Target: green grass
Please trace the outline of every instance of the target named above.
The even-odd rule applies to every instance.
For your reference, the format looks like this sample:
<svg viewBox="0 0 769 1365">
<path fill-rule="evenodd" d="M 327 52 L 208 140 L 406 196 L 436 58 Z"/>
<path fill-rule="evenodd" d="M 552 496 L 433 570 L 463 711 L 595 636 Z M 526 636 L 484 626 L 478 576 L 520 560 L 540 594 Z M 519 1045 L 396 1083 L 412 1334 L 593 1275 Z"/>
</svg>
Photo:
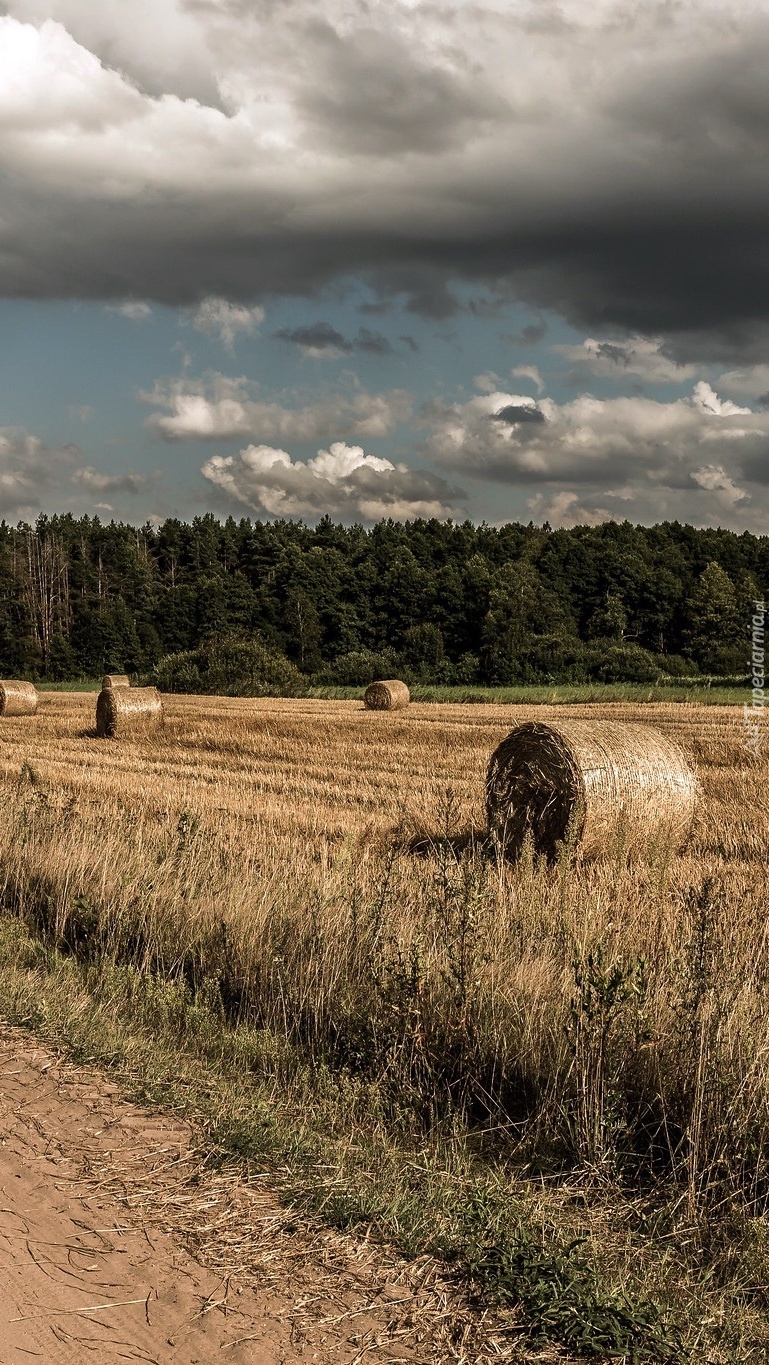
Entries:
<svg viewBox="0 0 769 1365">
<path fill-rule="evenodd" d="M 539 684 L 492 687 L 477 685 L 442 686 L 413 684 L 410 689 L 413 701 L 429 703 L 490 704 L 571 704 L 621 702 L 641 703 L 652 702 L 683 702 L 728 705 L 740 705 L 749 699 L 749 686 L 732 679 L 713 679 L 696 678 L 651 684 L 623 683 Z M 35 684 L 39 692 L 100 692 L 101 679 L 78 679 L 65 682 L 39 682 Z M 362 700 L 364 687 L 309 686 L 306 695 L 312 698 L 330 700 Z M 152 676 L 141 680 L 143 684 L 153 685 Z"/>
<path fill-rule="evenodd" d="M 99 692 L 101 688 L 101 679 L 80 679 L 62 682 L 53 682 L 47 681 L 34 683 L 38 692 Z"/>
<path fill-rule="evenodd" d="M 569 704 L 623 702 L 639 703 L 654 702 L 681 702 L 729 705 L 741 704 L 749 699 L 748 684 L 740 685 L 731 680 L 706 680 L 699 679 L 649 684 L 623 683 L 599 684 L 542 684 L 501 687 L 412 685 L 410 689 L 412 700 L 426 703 L 495 704 Z M 353 700 L 363 698 L 363 687 L 309 687 L 308 695 L 315 698 L 333 700 Z"/>
</svg>

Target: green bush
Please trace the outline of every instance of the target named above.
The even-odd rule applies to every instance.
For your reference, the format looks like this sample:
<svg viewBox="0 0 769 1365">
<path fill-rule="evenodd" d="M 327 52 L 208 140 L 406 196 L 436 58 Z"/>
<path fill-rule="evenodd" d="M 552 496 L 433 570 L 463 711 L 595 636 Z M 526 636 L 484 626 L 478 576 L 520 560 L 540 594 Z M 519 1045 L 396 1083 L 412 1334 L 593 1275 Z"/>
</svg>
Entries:
<svg viewBox="0 0 769 1365">
<path fill-rule="evenodd" d="M 386 649 L 381 652 L 366 650 L 351 651 L 338 657 L 315 675 L 314 682 L 320 686 L 330 686 L 365 687 L 371 682 L 399 675 L 399 662 L 397 654 L 392 650 Z"/>
<path fill-rule="evenodd" d="M 550 633 L 532 637 L 519 656 L 519 672 L 521 682 L 582 682 L 587 678 L 586 662 L 586 647 L 577 637 L 555 633 Z"/>
<path fill-rule="evenodd" d="M 616 644 L 598 641 L 586 648 L 587 671 L 590 679 L 603 682 L 621 682 L 652 683 L 658 679 L 662 671 L 652 654 L 637 644 L 629 643 Z"/>
<path fill-rule="evenodd" d="M 303 693 L 305 682 L 297 668 L 282 654 L 266 645 L 257 637 L 216 637 L 204 643 L 196 650 L 167 655 L 159 661 L 155 671 L 157 685 L 162 691 L 234 696 L 297 696 Z"/>
<path fill-rule="evenodd" d="M 655 654 L 655 658 L 662 675 L 671 678 L 685 678 L 694 677 L 698 672 L 697 667 L 693 661 L 677 654 Z"/>
<path fill-rule="evenodd" d="M 199 693 L 205 691 L 202 682 L 199 665 L 200 651 L 184 651 L 167 655 L 161 658 L 155 669 L 155 680 L 161 691 L 181 693 Z"/>
</svg>

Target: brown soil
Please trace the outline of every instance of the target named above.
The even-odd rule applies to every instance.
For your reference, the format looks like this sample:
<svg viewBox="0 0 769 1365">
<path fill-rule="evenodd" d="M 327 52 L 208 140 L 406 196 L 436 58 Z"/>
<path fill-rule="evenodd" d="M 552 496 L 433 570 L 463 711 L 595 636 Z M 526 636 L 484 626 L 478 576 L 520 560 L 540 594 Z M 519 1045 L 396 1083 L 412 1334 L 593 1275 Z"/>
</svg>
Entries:
<svg viewBox="0 0 769 1365">
<path fill-rule="evenodd" d="M 485 1351 L 467 1350 L 476 1328 L 454 1316 L 433 1262 L 408 1266 L 359 1241 L 325 1230 L 290 1213 L 262 1183 L 232 1173 L 207 1172 L 195 1150 L 192 1130 L 179 1120 L 151 1113 L 125 1101 L 118 1088 L 99 1074 L 67 1063 L 20 1031 L 0 1026 L 0 1363 L 128 1361 L 268 1365 L 298 1361 L 338 1363 L 488 1359 Z M 490 1351 L 512 1358 L 500 1341 Z"/>
</svg>

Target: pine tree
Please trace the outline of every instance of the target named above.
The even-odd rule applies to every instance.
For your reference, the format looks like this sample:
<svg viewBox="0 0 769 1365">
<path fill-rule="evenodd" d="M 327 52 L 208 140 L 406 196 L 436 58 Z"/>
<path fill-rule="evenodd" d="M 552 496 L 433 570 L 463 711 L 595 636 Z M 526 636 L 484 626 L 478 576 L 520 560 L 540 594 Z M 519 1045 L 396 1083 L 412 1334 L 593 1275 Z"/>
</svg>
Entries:
<svg viewBox="0 0 769 1365">
<path fill-rule="evenodd" d="M 688 650 L 704 672 L 717 673 L 744 669 L 747 645 L 740 643 L 742 633 L 740 626 L 737 593 L 729 574 L 716 562 L 711 560 L 700 575 L 686 610 L 687 623 L 685 638 Z"/>
</svg>

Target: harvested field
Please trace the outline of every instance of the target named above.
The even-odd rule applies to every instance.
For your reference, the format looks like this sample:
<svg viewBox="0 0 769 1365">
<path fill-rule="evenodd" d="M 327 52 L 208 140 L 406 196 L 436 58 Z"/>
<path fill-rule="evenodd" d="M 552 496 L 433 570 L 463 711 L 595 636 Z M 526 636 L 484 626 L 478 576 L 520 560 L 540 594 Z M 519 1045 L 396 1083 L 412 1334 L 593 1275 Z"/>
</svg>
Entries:
<svg viewBox="0 0 769 1365">
<path fill-rule="evenodd" d="M 55 970 L 97 1002 L 98 1036 L 150 1038 L 202 1058 L 209 1069 L 237 1064 L 238 1086 L 215 1103 L 268 1161 L 294 1170 L 297 1138 L 260 1137 L 248 1095 L 267 1092 L 327 1146 L 289 1192 L 314 1208 L 346 1204 L 344 1218 L 417 1251 L 447 1246 L 482 1286 L 499 1273 L 482 1260 L 468 1210 L 484 1207 L 483 1246 L 524 1224 L 564 1253 L 584 1236 L 591 1274 L 671 1310 L 721 1323 L 702 1346 L 704 1361 L 764 1359 L 769 1340 L 762 1313 L 729 1296 L 733 1282 L 769 1283 L 769 1242 L 755 1243 L 769 1206 L 769 938 L 766 926 L 769 787 L 766 762 L 743 749 L 741 709 L 680 704 L 484 707 L 414 703 L 400 714 L 366 712 L 360 702 L 166 697 L 166 724 L 154 734 L 104 745 L 92 738 L 92 695 L 46 693 L 35 717 L 18 719 L 0 751 L 7 798 L 0 812 L 0 896 L 7 912 L 34 941 L 66 952 Z M 490 754 L 516 723 L 598 719 L 650 724 L 679 744 L 698 771 L 704 794 L 691 836 L 678 855 L 657 843 L 631 865 L 620 845 L 577 867 L 525 857 L 511 867 L 483 848 L 485 776 Z M 603 1346 L 619 1348 L 641 1330 L 656 1339 L 653 1314 L 626 1328 L 593 1303 L 577 1274 L 561 1314 L 547 1305 L 547 1335 L 572 1352 L 586 1347 L 574 1323 L 602 1322 Z M 56 1036 L 92 1036 L 83 1004 L 70 1015 L 63 984 L 42 1013 Z M 41 1009 L 38 949 L 22 947 L 37 975 L 4 986 L 20 1018 Z M 536 1318 L 542 1298 L 516 1280 L 515 1311 Z M 675 1273 L 651 1224 L 683 1249 Z M 698 1293 L 704 1264 L 714 1298 L 682 1310 Z M 486 1189 L 481 1205 L 467 1200 L 469 1183 Z"/>
<path fill-rule="evenodd" d="M 741 709 L 734 707 L 689 706 L 681 703 L 511 707 L 412 703 L 405 715 L 365 712 L 360 702 L 164 696 L 165 726 L 157 735 L 127 736 L 120 746 L 93 746 L 93 696 L 88 693 L 42 693 L 37 718 L 22 719 L 5 737 L 0 756 L 0 773 L 12 779 L 25 761 L 60 790 L 86 800 L 114 800 L 150 812 L 189 807 L 219 826 L 221 815 L 268 825 L 281 839 L 313 827 L 332 838 L 351 834 L 347 811 L 357 808 L 366 824 L 383 832 L 408 815 L 438 832 L 442 824 L 436 813 L 450 786 L 463 819 L 475 828 L 484 825 L 484 783 L 489 756 L 514 723 L 602 718 L 650 724 L 670 734 L 696 762 L 705 760 L 705 779 L 712 768 L 728 768 L 732 781 L 755 768 L 755 762 L 741 748 Z"/>
</svg>

